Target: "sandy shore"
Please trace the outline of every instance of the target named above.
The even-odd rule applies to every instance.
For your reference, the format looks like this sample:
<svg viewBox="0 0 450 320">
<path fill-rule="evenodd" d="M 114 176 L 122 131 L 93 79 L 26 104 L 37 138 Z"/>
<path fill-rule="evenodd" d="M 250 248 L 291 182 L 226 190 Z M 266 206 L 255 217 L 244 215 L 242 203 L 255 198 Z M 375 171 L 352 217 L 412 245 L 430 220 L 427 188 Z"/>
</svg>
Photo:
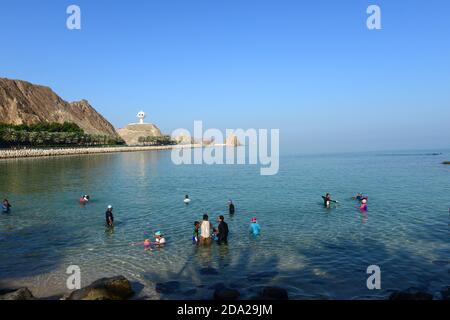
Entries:
<svg viewBox="0 0 450 320">
<path fill-rule="evenodd" d="M 96 154 L 103 153 L 126 152 L 151 151 L 152 150 L 170 150 L 176 148 L 190 148 L 203 147 L 199 144 L 194 144 L 190 145 L 181 145 L 159 146 L 150 146 L 116 147 L 98 147 L 76 148 L 41 149 L 30 149 L 4 150 L 0 150 L 0 159 L 4 159 L 42 157 L 56 156 L 73 155 Z"/>
</svg>

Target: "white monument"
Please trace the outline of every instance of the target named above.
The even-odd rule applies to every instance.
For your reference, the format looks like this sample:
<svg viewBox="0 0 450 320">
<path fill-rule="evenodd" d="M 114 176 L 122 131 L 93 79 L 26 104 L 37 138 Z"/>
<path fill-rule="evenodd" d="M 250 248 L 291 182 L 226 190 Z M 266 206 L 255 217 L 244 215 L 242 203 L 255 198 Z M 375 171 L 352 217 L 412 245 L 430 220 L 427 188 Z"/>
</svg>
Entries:
<svg viewBox="0 0 450 320">
<path fill-rule="evenodd" d="M 158 137 L 163 135 L 162 134 L 159 128 L 153 124 L 144 122 L 146 115 L 144 111 L 139 111 L 136 116 L 139 120 L 139 123 L 131 123 L 123 128 L 117 130 L 118 133 L 126 143 L 126 144 L 131 146 L 136 145 L 142 145 L 142 142 L 139 141 L 139 138 L 144 137 L 154 136 Z"/>
<path fill-rule="evenodd" d="M 139 112 L 138 112 L 137 116 L 139 119 L 139 124 L 144 124 L 144 120 L 146 116 L 145 113 L 146 112 L 141 111 Z"/>
</svg>

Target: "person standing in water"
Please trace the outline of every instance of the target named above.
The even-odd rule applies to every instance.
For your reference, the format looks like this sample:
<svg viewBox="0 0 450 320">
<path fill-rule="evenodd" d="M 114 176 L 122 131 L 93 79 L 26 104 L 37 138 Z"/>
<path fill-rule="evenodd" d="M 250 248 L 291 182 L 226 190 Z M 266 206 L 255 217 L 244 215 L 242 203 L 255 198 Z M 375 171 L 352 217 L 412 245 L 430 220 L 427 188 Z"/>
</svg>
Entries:
<svg viewBox="0 0 450 320">
<path fill-rule="evenodd" d="M 209 218 L 207 214 L 203 214 L 203 219 L 200 226 L 200 244 L 204 244 L 206 245 L 210 244 L 211 240 L 211 235 L 213 228 L 212 224 L 209 220 Z"/>
<path fill-rule="evenodd" d="M 324 206 L 327 208 L 329 208 L 331 203 L 331 197 L 329 193 L 326 193 L 326 195 L 322 197 L 324 201 Z"/>
<path fill-rule="evenodd" d="M 235 206 L 232 201 L 233 200 L 229 200 L 228 205 L 229 209 L 229 213 L 230 215 L 234 215 L 235 211 Z"/>
<path fill-rule="evenodd" d="M 109 205 L 105 214 L 106 221 L 106 225 L 109 227 L 113 227 L 114 225 L 114 219 L 112 210 L 113 210 L 112 206 L 110 205 Z"/>
<path fill-rule="evenodd" d="M 218 228 L 217 233 L 216 233 L 218 238 L 217 242 L 219 245 L 223 243 L 226 244 L 228 244 L 227 240 L 228 238 L 229 228 L 228 230 L 228 225 L 224 220 L 224 216 L 222 215 L 221 214 L 218 218 L 218 223 L 219 221 Z"/>
<path fill-rule="evenodd" d="M 8 199 L 5 198 L 3 201 L 2 205 L 2 209 L 3 213 L 8 213 L 10 212 L 10 208 L 12 207 L 8 200 Z"/>
<path fill-rule="evenodd" d="M 251 221 L 250 227 L 249 230 L 252 235 L 256 236 L 260 234 L 261 229 L 257 221 L 256 217 L 253 217 Z"/>
</svg>

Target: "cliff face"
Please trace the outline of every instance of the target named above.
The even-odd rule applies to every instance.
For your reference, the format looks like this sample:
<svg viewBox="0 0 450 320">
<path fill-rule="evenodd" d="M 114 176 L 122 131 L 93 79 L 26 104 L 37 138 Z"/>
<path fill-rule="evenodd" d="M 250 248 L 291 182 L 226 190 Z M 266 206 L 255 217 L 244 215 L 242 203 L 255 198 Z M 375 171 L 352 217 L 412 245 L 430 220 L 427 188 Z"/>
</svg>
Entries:
<svg viewBox="0 0 450 320">
<path fill-rule="evenodd" d="M 55 122 L 62 123 L 67 121 L 75 123 L 87 133 L 112 136 L 118 136 L 113 126 L 89 104 L 86 100 L 70 103 L 62 99 L 47 87 L 36 85 L 23 81 L 0 78 L 0 123 L 21 124 L 33 124 L 41 122 Z"/>
</svg>

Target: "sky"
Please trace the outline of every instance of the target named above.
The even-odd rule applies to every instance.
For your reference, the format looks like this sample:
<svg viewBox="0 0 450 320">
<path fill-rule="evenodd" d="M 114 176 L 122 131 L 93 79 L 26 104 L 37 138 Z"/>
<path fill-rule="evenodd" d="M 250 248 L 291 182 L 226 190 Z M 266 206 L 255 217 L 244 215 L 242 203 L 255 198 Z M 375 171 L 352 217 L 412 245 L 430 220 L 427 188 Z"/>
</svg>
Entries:
<svg viewBox="0 0 450 320">
<path fill-rule="evenodd" d="M 205 128 L 280 129 L 281 150 L 307 152 L 332 152 L 450 148 L 450 1 L 444 0 L 340 0 L 144 0 L 140 1 L 72 0 L 10 1 L 0 0 L 0 77 L 25 80 L 50 87 L 66 101 L 86 99 L 117 128 L 136 121 L 136 113 L 142 109 L 148 114 L 146 121 L 157 124 L 166 134 L 178 128 L 192 129 L 194 120 L 202 120 Z M 369 30 L 366 25 L 367 6 L 377 4 L 381 10 L 381 30 Z M 81 8 L 81 30 L 68 30 L 66 8 L 73 3 Z"/>
</svg>

